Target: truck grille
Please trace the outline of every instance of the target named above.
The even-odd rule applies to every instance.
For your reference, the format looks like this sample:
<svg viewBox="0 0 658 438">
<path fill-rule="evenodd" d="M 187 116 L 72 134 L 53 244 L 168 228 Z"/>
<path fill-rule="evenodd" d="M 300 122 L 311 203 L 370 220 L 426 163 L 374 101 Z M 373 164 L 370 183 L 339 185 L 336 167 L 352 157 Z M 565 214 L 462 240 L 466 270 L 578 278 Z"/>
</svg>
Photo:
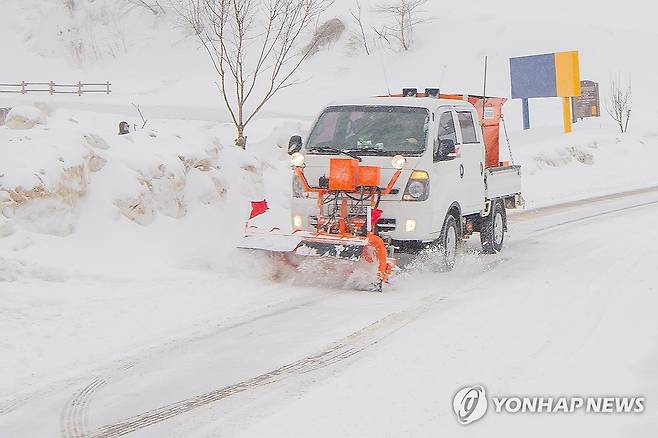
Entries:
<svg viewBox="0 0 658 438">
<path fill-rule="evenodd" d="M 396 219 L 389 219 L 383 218 L 378 221 L 376 228 L 378 233 L 379 232 L 390 232 L 395 231 L 396 227 Z"/>
<path fill-rule="evenodd" d="M 376 233 L 390 232 L 395 231 L 396 227 L 396 219 L 381 218 L 378 222 L 376 226 Z M 314 228 L 317 227 L 317 216 L 309 216 L 309 225 Z"/>
</svg>

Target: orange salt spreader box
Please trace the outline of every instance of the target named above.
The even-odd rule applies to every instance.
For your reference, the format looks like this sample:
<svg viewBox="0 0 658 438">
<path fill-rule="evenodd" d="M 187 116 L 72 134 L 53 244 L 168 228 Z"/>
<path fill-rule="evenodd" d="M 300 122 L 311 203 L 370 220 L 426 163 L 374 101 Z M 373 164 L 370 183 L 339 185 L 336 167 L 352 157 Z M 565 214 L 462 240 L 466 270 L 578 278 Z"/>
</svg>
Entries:
<svg viewBox="0 0 658 438">
<path fill-rule="evenodd" d="M 351 191 L 355 191 L 357 187 L 378 187 L 380 182 L 381 170 L 378 166 L 359 166 L 358 160 L 348 159 L 331 159 L 329 169 L 329 190 Z"/>
<path fill-rule="evenodd" d="M 349 159 L 330 159 L 329 174 L 329 190 L 354 191 L 357 185 L 357 181 L 359 164 L 357 160 Z"/>
<path fill-rule="evenodd" d="M 357 185 L 360 187 L 378 187 L 380 182 L 381 168 L 377 166 L 359 166 L 358 171 L 358 176 Z"/>
</svg>

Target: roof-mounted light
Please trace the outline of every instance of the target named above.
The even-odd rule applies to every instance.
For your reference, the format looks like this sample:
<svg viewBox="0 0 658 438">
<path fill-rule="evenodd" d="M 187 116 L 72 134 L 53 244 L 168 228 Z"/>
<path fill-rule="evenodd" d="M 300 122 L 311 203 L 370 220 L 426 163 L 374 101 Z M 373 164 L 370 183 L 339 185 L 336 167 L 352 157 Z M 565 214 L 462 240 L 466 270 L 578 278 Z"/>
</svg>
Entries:
<svg viewBox="0 0 658 438">
<path fill-rule="evenodd" d="M 404 88 L 402 93 L 403 97 L 416 97 L 418 92 L 417 88 Z"/>
<path fill-rule="evenodd" d="M 438 88 L 426 88 L 425 91 L 426 96 L 428 97 L 439 98 L 440 94 L 440 89 Z"/>
</svg>

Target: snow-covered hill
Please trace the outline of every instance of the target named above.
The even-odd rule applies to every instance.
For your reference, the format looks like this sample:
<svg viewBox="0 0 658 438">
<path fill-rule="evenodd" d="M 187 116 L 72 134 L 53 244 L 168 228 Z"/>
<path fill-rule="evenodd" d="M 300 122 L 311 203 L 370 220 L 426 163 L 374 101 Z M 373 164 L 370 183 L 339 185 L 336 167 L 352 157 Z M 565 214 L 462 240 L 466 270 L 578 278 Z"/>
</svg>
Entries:
<svg viewBox="0 0 658 438">
<path fill-rule="evenodd" d="M 347 27 L 340 40 L 315 55 L 301 74 L 302 84 L 283 91 L 266 111 L 307 116 L 317 110 L 328 101 L 356 95 L 368 96 L 407 86 L 438 86 L 449 91 L 482 92 L 483 58 L 489 56 L 489 92 L 494 95 L 509 96 L 509 57 L 566 50 L 580 50 L 582 78 L 601 82 L 604 92 L 611 76 L 620 74 L 633 80 L 635 109 L 639 111 L 655 112 L 652 70 L 654 63 L 646 49 L 658 43 L 658 34 L 653 30 L 651 6 L 638 0 L 627 1 L 623 9 L 613 2 L 602 2 L 593 7 L 586 2 L 557 1 L 529 6 L 521 0 L 507 1 L 504 8 L 495 3 L 478 0 L 466 3 L 429 1 L 425 7 L 427 22 L 417 26 L 411 51 L 407 52 L 381 47 L 371 55 L 348 49 L 350 33 L 357 30 L 348 12 L 356 3 L 351 0 L 339 0 L 324 14 L 324 19 L 339 17 Z M 125 111 L 130 112 L 127 102 L 177 107 L 215 108 L 215 119 L 226 119 L 215 85 L 211 66 L 204 51 L 181 23 L 173 9 L 162 2 L 168 13 L 156 15 L 128 0 L 65 1 L 5 0 L 0 18 L 5 63 L 0 76 L 3 81 L 44 81 L 111 80 L 115 86 L 112 96 L 80 99 L 58 98 L 58 103 L 76 102 L 124 105 Z M 533 122 L 538 126 L 558 126 L 561 122 L 559 101 L 550 100 L 533 102 Z M 378 26 L 386 18 L 372 10 L 379 1 L 362 0 L 364 23 Z M 507 105 L 507 112 L 512 128 L 520 127 L 518 101 Z"/>
</svg>

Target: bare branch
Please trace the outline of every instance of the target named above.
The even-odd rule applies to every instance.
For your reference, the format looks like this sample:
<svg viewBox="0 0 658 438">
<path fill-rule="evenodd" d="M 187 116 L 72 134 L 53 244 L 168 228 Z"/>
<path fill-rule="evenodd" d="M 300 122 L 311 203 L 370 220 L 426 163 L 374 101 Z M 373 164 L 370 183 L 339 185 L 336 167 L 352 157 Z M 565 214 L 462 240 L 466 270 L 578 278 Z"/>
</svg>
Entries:
<svg viewBox="0 0 658 438">
<path fill-rule="evenodd" d="M 349 12 L 354 22 L 359 28 L 360 33 L 353 35 L 363 46 L 365 52 L 368 56 L 371 53 L 368 44 L 368 39 L 367 39 L 362 18 L 362 9 L 359 1 L 356 0 L 356 11 L 350 9 Z"/>
<path fill-rule="evenodd" d="M 616 77 L 611 79 L 608 99 L 606 107 L 608 113 L 619 126 L 621 133 L 627 132 L 630 117 L 632 109 L 632 89 L 630 79 L 626 86 L 622 88 L 621 79 L 620 74 Z"/>
<path fill-rule="evenodd" d="M 417 25 L 428 21 L 421 8 L 430 0 L 395 0 L 391 2 L 379 4 L 374 11 L 388 16 L 392 23 L 384 26 L 380 29 L 375 31 L 380 38 L 390 43 L 389 37 L 397 41 L 404 51 L 408 51 L 413 43 L 413 35 L 414 29 Z"/>
<path fill-rule="evenodd" d="M 157 15 L 160 13 L 165 13 L 164 9 L 156 0 L 153 4 L 149 3 L 145 0 L 126 0 L 127 2 L 136 6 L 142 7 L 147 9 L 155 15 Z"/>
<path fill-rule="evenodd" d="M 148 122 L 148 120 L 144 118 L 144 117 L 140 108 L 140 106 L 133 103 L 132 102 L 132 106 L 138 111 L 139 115 L 142 120 L 143 124 L 142 125 L 142 129 L 144 129 Z"/>
</svg>

